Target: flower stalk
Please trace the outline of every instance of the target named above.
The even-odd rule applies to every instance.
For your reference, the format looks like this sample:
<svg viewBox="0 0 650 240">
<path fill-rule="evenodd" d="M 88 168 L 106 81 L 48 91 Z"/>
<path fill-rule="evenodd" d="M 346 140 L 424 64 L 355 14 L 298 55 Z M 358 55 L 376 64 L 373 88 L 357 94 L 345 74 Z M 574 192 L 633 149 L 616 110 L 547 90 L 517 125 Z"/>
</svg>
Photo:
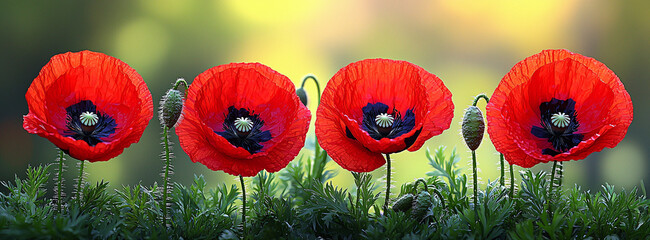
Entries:
<svg viewBox="0 0 650 240">
<path fill-rule="evenodd" d="M 57 213 L 61 213 L 62 209 L 63 185 L 64 159 L 65 161 L 63 150 L 59 149 L 58 164 L 58 170 L 56 174 L 57 182 L 56 191 L 56 195 Z"/>
<path fill-rule="evenodd" d="M 314 75 L 310 74 L 309 74 L 304 77 L 300 87 L 296 92 L 303 105 L 307 106 L 308 102 L 308 100 L 306 92 L 304 88 L 306 82 L 310 79 L 313 81 L 316 86 L 317 90 L 318 104 L 320 104 L 321 96 L 321 90 L 320 85 L 317 79 Z M 315 160 L 320 155 L 321 149 L 318 143 L 317 137 L 315 134 L 314 139 L 314 146 Z M 314 173 L 312 173 L 313 177 Z M 316 168 L 313 169 L 316 170 Z"/>
<path fill-rule="evenodd" d="M 552 191 L 554 190 L 556 169 L 557 167 L 558 161 L 554 161 L 552 169 L 551 180 L 550 179 L 549 189 L 547 193 L 547 201 L 549 201 L 549 197 Z"/>
<path fill-rule="evenodd" d="M 167 126 L 163 126 L 163 134 L 165 153 L 165 165 L 163 181 L 163 202 L 162 206 L 163 216 L 163 226 L 167 226 L 167 216 L 168 206 L 167 208 L 168 194 L 169 190 L 168 189 L 168 184 L 170 169 L 170 153 L 168 137 L 168 128 Z"/>
<path fill-rule="evenodd" d="M 246 233 L 246 196 L 245 185 L 244 180 L 242 175 L 239 175 L 240 183 L 242 191 L 242 237 L 243 235 L 242 239 L 245 239 Z"/>
<path fill-rule="evenodd" d="M 510 198 L 512 199 L 514 195 L 514 183 L 515 181 L 513 168 L 513 164 L 509 164 L 510 166 Z M 500 155 L 503 156 L 503 154 Z"/>
<path fill-rule="evenodd" d="M 500 184 L 502 187 L 505 186 L 505 173 L 504 158 L 503 154 L 500 154 L 500 169 L 501 175 L 500 180 Z"/>
<path fill-rule="evenodd" d="M 390 202 L 390 198 L 391 178 L 391 163 L 390 154 L 385 154 L 386 156 L 387 167 L 386 174 L 386 190 L 384 207 L 384 211 L 385 213 L 388 209 Z"/>
<path fill-rule="evenodd" d="M 477 221 L 479 221 L 478 215 L 478 211 L 477 206 L 478 208 L 478 201 L 477 203 L 478 197 L 478 187 L 477 166 L 476 155 L 474 150 L 472 150 L 472 154 L 473 172 L 473 197 L 474 209 L 476 220 Z"/>
<path fill-rule="evenodd" d="M 468 147 L 471 151 L 472 155 L 473 183 L 473 198 L 475 217 L 477 222 L 479 222 L 478 213 L 478 183 L 477 162 L 475 150 L 478 148 L 482 140 L 485 128 L 484 121 L 480 109 L 476 106 L 480 99 L 484 99 L 489 104 L 489 98 L 484 94 L 479 94 L 474 99 L 472 105 L 466 109 L 462 124 L 462 131 L 463 137 Z M 503 177 L 504 173 L 503 164 L 503 158 L 501 161 L 501 185 L 503 185 Z"/>
<path fill-rule="evenodd" d="M 171 189 L 169 185 L 170 175 L 173 174 L 173 167 L 171 164 L 171 159 L 173 156 L 170 149 L 169 134 L 169 130 L 174 127 L 182 112 L 184 97 L 183 91 L 179 90 L 179 88 L 187 89 L 187 82 L 182 78 L 178 78 L 172 89 L 168 90 L 161 100 L 160 104 L 159 119 L 163 128 L 164 161 L 165 163 L 162 174 L 163 178 L 162 207 L 162 218 L 163 226 L 167 226 L 167 217 L 169 197 L 171 193 Z"/>
<path fill-rule="evenodd" d="M 84 169 L 85 161 L 83 160 L 81 160 L 78 166 L 79 166 L 79 173 L 78 180 L 76 188 L 76 198 L 77 200 L 81 200 L 81 194 L 83 181 L 84 173 Z"/>
</svg>

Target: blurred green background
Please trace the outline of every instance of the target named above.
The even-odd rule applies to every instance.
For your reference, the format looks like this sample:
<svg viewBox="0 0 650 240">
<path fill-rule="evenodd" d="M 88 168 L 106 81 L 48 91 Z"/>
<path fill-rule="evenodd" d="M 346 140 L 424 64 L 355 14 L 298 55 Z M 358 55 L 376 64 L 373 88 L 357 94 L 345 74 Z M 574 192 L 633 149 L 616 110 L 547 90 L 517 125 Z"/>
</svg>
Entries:
<svg viewBox="0 0 650 240">
<path fill-rule="evenodd" d="M 398 184 L 420 177 L 431 170 L 424 155 L 426 148 L 434 149 L 440 145 L 457 148 L 466 169 L 470 166 L 469 153 L 460 136 L 460 123 L 463 111 L 480 92 L 491 95 L 500 80 L 515 63 L 544 49 L 564 48 L 602 61 L 619 76 L 629 92 L 635 105 L 634 119 L 626 137 L 616 148 L 592 154 L 587 159 L 565 163 L 565 186 L 576 184 L 593 189 L 606 182 L 630 189 L 644 179 L 650 183 L 648 158 L 650 143 L 643 139 L 650 134 L 648 108 L 643 105 L 650 102 L 650 71 L 650 1 L 375 1 L 291 1 L 287 0 L 265 1 L 142 1 L 1 1 L 0 6 L 0 69 L 2 85 L 0 120 L 0 181 L 11 180 L 14 175 L 23 176 L 26 166 L 52 162 L 57 154 L 54 145 L 40 136 L 28 134 L 22 127 L 22 117 L 28 110 L 24 95 L 32 81 L 53 55 L 69 51 L 94 50 L 121 59 L 139 72 L 151 90 L 156 108 L 162 95 L 179 76 L 190 81 L 200 73 L 211 67 L 232 62 L 260 62 L 286 75 L 297 85 L 308 72 L 315 74 L 323 85 L 339 69 L 352 62 L 368 58 L 388 58 L 410 61 L 439 76 L 452 92 L 456 109 L 451 129 L 429 140 L 418 152 L 404 152 L 393 155 L 394 177 Z M 158 181 L 162 163 L 159 159 L 161 128 L 155 115 L 140 141 L 124 151 L 122 155 L 107 162 L 86 164 L 90 182 L 107 179 L 114 188 L 127 184 L 151 184 Z M 213 172 L 197 162 L 193 164 L 177 144 L 174 181 L 186 184 L 191 182 L 194 174 L 203 174 L 211 184 L 235 183 L 234 178 L 222 172 Z M 482 182 L 499 177 L 498 156 L 487 135 L 477 153 Z M 329 167 L 340 171 L 333 181 L 343 188 L 352 185 L 351 174 L 332 162 Z M 315 88 L 310 82 L 307 86 L 311 98 L 312 124 L 308 138 L 312 141 L 316 107 Z M 75 160 L 69 158 L 68 185 L 76 173 Z M 551 164 L 535 166 L 535 170 L 550 170 Z M 383 176 L 385 169 L 380 167 L 374 174 Z"/>
</svg>

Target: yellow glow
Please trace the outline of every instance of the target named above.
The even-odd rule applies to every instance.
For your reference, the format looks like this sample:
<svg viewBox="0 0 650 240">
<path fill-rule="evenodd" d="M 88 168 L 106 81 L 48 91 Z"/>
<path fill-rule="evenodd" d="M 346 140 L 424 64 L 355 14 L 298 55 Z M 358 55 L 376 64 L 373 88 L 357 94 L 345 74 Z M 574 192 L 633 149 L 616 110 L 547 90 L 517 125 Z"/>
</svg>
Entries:
<svg viewBox="0 0 650 240">
<path fill-rule="evenodd" d="M 160 67 L 162 61 L 167 57 L 167 53 L 169 49 L 170 38 L 169 34 L 163 26 L 159 23 L 150 19 L 142 18 L 133 21 L 121 28 L 116 36 L 115 42 L 116 54 L 121 59 L 139 72 L 148 72 Z"/>
<path fill-rule="evenodd" d="M 266 1 L 251 1 L 229 0 L 224 2 L 224 6 L 220 6 L 228 9 L 243 20 L 249 23 L 271 26 L 276 26 L 293 22 L 308 18 L 313 12 L 318 10 L 326 2 L 316 1 L 286 0 Z"/>
<path fill-rule="evenodd" d="M 577 1 L 563 1 L 559 0 L 549 1 L 524 1 L 508 0 L 506 1 L 441 1 L 439 5 L 435 5 L 443 15 L 439 20 L 443 18 L 449 22 L 454 23 L 447 29 L 451 32 L 450 37 L 471 49 L 481 49 L 485 47 L 485 43 L 497 42 L 523 52 L 537 51 L 548 48 L 568 47 L 573 44 L 570 40 L 572 34 L 569 30 L 571 26 L 567 25 L 574 16 L 575 8 L 579 6 Z"/>
</svg>

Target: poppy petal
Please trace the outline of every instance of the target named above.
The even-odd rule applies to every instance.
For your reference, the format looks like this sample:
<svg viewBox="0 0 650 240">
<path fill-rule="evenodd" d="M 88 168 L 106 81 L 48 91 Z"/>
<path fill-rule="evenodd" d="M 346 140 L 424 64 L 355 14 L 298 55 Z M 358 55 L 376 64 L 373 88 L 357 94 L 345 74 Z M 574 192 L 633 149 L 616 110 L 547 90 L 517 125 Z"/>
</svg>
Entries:
<svg viewBox="0 0 650 240">
<path fill-rule="evenodd" d="M 324 91 L 317 114 L 316 133 L 322 147 L 343 167 L 352 171 L 372 171 L 385 163 L 381 154 L 395 153 L 405 150 L 414 151 L 420 148 L 426 140 L 448 128 L 453 116 L 453 103 L 451 103 L 451 94 L 436 76 L 409 62 L 384 59 L 368 59 L 353 63 L 339 70 L 328 83 Z M 381 127 L 376 121 L 380 114 L 390 115 L 391 120 L 382 124 L 389 124 Z"/>
<path fill-rule="evenodd" d="M 333 95 L 329 94 L 323 94 L 320 105 L 317 111 L 317 116 L 315 125 L 317 138 L 320 145 L 341 167 L 350 171 L 359 172 L 369 172 L 374 170 L 383 165 L 385 161 L 381 153 L 373 152 L 364 147 L 361 143 L 346 136 L 346 126 L 340 119 L 339 114 L 334 112 L 331 108 L 324 107 L 323 103 L 328 102 Z"/>
<path fill-rule="evenodd" d="M 73 157 L 81 160 L 96 161 L 105 161 L 122 153 L 124 149 L 134 143 L 138 142 L 144 130 L 153 116 L 153 104 L 150 92 L 139 74 L 122 61 L 104 54 L 88 51 L 60 54 L 53 57 L 43 68 L 36 79 L 32 83 L 26 94 L 30 112 L 24 116 L 24 128 L 29 132 L 46 138 Z M 101 138 L 101 142 L 93 146 L 82 140 L 77 140 L 66 135 L 67 128 L 66 109 L 80 101 L 90 101 L 97 111 L 109 116 L 116 124 L 112 134 Z"/>
<path fill-rule="evenodd" d="M 632 120 L 632 105 L 629 95 L 616 75 L 603 64 L 593 59 L 564 50 L 545 50 L 518 63 L 503 79 L 495 91 L 487 107 L 488 131 L 496 149 L 504 154 L 509 162 L 525 167 L 529 167 L 541 162 L 576 160 L 584 158 L 593 152 L 600 151 L 605 147 L 614 147 L 622 140 Z M 541 103 L 547 103 L 552 99 L 575 101 L 574 105 L 576 130 L 564 133 L 561 141 L 569 141 L 571 148 L 566 151 L 556 151 L 551 143 L 553 134 L 543 134 L 540 125 Z M 552 131 L 561 131 L 561 127 Z"/>
<path fill-rule="evenodd" d="M 295 87 L 288 78 L 259 63 L 232 63 L 211 68 L 200 74 L 189 87 L 183 110 L 183 116 L 176 129 L 181 146 L 194 162 L 199 162 L 214 170 L 221 170 L 232 175 L 253 176 L 263 169 L 273 173 L 286 166 L 298 153 L 302 147 L 311 117 L 309 110 L 300 103 L 295 93 Z M 252 150 L 242 145 L 237 146 L 224 136 L 232 136 L 239 141 L 239 135 L 226 135 L 227 117 L 231 110 L 241 114 L 248 114 L 260 120 L 259 132 L 265 137 L 258 138 L 262 143 L 255 143 L 259 147 Z"/>
</svg>

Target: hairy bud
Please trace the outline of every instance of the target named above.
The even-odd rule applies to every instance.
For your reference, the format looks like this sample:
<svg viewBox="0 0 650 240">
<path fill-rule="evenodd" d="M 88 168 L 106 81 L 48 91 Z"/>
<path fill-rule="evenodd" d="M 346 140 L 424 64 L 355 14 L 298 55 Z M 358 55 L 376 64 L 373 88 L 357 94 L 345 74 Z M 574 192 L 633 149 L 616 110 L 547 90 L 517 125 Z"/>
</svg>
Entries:
<svg viewBox="0 0 650 240">
<path fill-rule="evenodd" d="M 411 209 L 415 196 L 409 193 L 402 196 L 396 200 L 392 207 L 395 212 L 405 212 Z"/>
<path fill-rule="evenodd" d="M 159 115 L 161 123 L 169 128 L 171 128 L 175 125 L 179 118 L 181 114 L 183 106 L 183 94 L 179 90 L 171 89 L 170 88 L 160 102 L 160 111 Z"/>
<path fill-rule="evenodd" d="M 467 145 L 472 151 L 476 150 L 479 146 L 482 140 L 484 134 L 485 126 L 482 114 L 479 108 L 475 106 L 469 106 L 465 111 L 464 117 L 462 123 L 462 134 L 465 141 Z"/>
<path fill-rule="evenodd" d="M 423 220 L 427 213 L 429 208 L 432 206 L 434 201 L 432 196 L 431 196 L 429 192 L 425 191 L 421 191 L 418 195 L 416 200 L 413 205 L 413 210 L 411 213 L 411 217 L 416 220 L 421 221 Z"/>
</svg>

